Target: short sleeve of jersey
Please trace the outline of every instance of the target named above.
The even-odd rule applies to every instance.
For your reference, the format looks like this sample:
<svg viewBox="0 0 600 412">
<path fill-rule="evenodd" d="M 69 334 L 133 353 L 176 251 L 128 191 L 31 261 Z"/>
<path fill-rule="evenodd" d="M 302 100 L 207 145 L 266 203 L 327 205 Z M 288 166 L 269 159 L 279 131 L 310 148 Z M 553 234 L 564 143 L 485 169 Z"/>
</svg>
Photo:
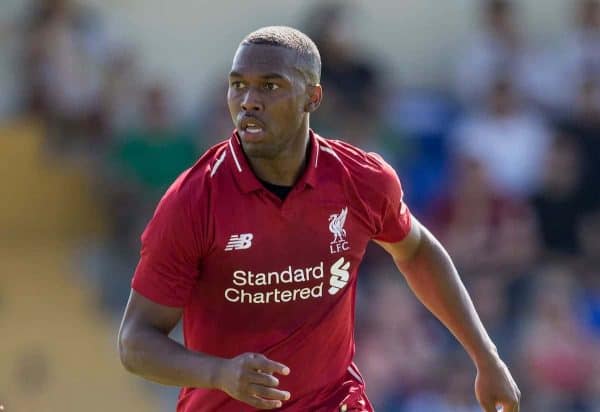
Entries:
<svg viewBox="0 0 600 412">
<path fill-rule="evenodd" d="M 411 215 L 409 209 L 403 199 L 403 190 L 399 179 L 394 169 L 378 155 L 374 153 L 367 154 L 375 159 L 379 165 L 377 186 L 380 188 L 383 198 L 380 215 L 377 218 L 379 231 L 372 237 L 376 240 L 391 243 L 399 242 L 407 236 L 411 228 Z"/>
<path fill-rule="evenodd" d="M 137 292 L 157 303 L 173 307 L 184 307 L 187 303 L 197 280 L 200 257 L 200 243 L 195 231 L 195 226 L 192 216 L 190 199 L 186 197 L 175 187 L 171 187 L 160 201 L 154 214 L 141 236 L 142 244 L 140 258 L 132 282 L 132 288 Z"/>
</svg>

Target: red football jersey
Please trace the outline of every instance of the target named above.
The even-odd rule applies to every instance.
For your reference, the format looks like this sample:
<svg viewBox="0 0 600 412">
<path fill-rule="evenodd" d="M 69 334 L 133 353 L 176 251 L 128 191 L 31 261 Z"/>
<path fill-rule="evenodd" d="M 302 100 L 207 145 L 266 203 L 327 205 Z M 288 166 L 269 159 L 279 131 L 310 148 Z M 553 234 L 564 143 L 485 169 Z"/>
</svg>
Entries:
<svg viewBox="0 0 600 412">
<path fill-rule="evenodd" d="M 354 351 L 354 302 L 358 268 L 370 239 L 398 242 L 409 233 L 411 222 L 410 214 L 402 199 L 402 188 L 395 172 L 379 155 L 364 152 L 347 143 L 322 138 L 310 131 L 310 155 L 304 172 L 284 200 L 265 189 L 249 166 L 236 133 L 229 139 L 209 149 L 193 167 L 183 173 L 166 192 L 142 236 L 141 257 L 131 284 L 134 290 L 159 304 L 184 308 L 183 321 L 185 345 L 188 349 L 230 359 L 244 352 L 258 352 L 291 368 L 290 376 L 279 376 L 281 389 L 290 391 L 291 397 L 282 410 L 338 411 L 343 404 L 350 411 L 371 411 L 360 375 L 352 362 Z M 254 409 L 217 390 L 182 388 L 177 408 L 178 412 L 221 411 L 249 411 Z"/>
</svg>

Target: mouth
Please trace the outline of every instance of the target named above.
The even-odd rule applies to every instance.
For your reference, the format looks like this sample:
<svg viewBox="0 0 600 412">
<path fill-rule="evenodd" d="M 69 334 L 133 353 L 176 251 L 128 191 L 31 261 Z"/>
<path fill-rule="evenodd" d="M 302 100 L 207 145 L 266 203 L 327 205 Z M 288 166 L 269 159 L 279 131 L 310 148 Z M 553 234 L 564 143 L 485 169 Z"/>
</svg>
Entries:
<svg viewBox="0 0 600 412">
<path fill-rule="evenodd" d="M 254 117 L 244 117 L 239 123 L 238 131 L 239 131 L 242 138 L 246 140 L 256 140 L 264 135 L 265 125 L 262 121 Z"/>
<path fill-rule="evenodd" d="M 252 125 L 248 125 L 244 130 L 246 132 L 252 134 L 257 134 L 262 132 L 263 130 L 261 127 Z"/>
</svg>

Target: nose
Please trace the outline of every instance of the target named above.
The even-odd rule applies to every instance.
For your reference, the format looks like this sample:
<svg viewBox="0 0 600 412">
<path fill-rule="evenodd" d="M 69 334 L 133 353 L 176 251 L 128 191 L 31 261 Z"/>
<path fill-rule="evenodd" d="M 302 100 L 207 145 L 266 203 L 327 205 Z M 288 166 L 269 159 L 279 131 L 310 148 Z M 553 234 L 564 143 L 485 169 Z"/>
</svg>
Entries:
<svg viewBox="0 0 600 412">
<path fill-rule="evenodd" d="M 251 112 L 262 111 L 264 108 L 263 104 L 261 100 L 256 92 L 248 89 L 241 101 L 241 107 L 243 111 L 247 112 Z"/>
</svg>

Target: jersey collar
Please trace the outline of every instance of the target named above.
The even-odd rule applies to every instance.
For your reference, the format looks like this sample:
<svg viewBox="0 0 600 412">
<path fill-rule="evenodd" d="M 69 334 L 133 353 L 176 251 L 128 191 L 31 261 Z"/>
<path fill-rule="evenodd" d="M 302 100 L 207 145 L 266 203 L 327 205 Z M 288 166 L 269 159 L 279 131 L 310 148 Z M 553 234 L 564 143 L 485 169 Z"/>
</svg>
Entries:
<svg viewBox="0 0 600 412">
<path fill-rule="evenodd" d="M 228 142 L 228 148 L 231 153 L 230 159 L 230 166 L 234 175 L 235 179 L 243 193 L 247 193 L 265 188 L 252 171 L 243 150 L 236 128 L 233 132 Z M 319 159 L 319 141 L 316 135 L 311 129 L 309 132 L 309 145 L 311 145 L 309 160 L 303 173 L 296 184 L 296 186 L 301 187 L 308 186 L 315 187 L 317 179 L 317 170 Z"/>
</svg>

